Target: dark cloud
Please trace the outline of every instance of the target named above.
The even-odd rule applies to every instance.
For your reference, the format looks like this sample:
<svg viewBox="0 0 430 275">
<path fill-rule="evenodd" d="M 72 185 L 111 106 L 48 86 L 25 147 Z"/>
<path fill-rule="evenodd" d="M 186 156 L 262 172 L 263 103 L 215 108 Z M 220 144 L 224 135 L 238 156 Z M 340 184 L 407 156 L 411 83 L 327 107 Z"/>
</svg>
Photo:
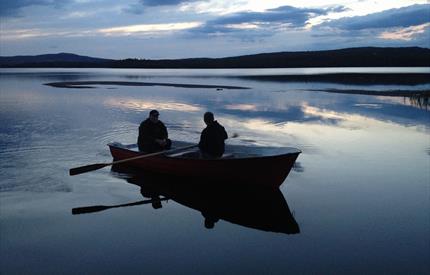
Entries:
<svg viewBox="0 0 430 275">
<path fill-rule="evenodd" d="M 141 0 L 140 3 L 145 6 L 159 6 L 174 5 L 178 5 L 184 3 L 195 2 L 200 0 Z"/>
<path fill-rule="evenodd" d="M 0 16 L 6 17 L 10 17 L 19 16 L 22 9 L 31 6 L 44 6 L 61 7 L 71 1 L 69 0 L 1 0 L 0 3 Z"/>
<path fill-rule="evenodd" d="M 240 12 L 225 16 L 212 20 L 206 22 L 203 26 L 193 29 L 192 32 L 196 34 L 218 34 L 235 33 L 239 31 L 243 33 L 250 33 L 255 34 L 259 32 L 267 34 L 268 30 L 282 26 L 288 25 L 289 27 L 296 28 L 304 27 L 307 21 L 311 18 L 318 16 L 325 15 L 332 12 L 339 12 L 347 10 L 342 6 L 321 9 L 315 8 L 298 8 L 290 6 L 283 6 L 276 8 L 267 10 L 263 12 Z M 252 29 L 240 29 L 232 28 L 231 25 L 238 25 L 241 24 L 252 24 L 260 26 L 260 30 Z"/>
<path fill-rule="evenodd" d="M 143 14 L 144 12 L 144 6 L 140 4 L 132 4 L 127 7 L 123 9 L 124 12 L 133 14 L 138 15 Z"/>
<path fill-rule="evenodd" d="M 408 27 L 420 25 L 430 22 L 430 5 L 415 5 L 403 8 L 389 10 L 364 16 L 360 16 L 335 20 L 315 26 L 312 30 L 311 36 L 316 39 L 319 39 L 319 47 L 324 48 L 330 48 L 334 43 L 340 47 L 357 47 L 364 46 L 387 47 L 407 47 L 409 46 L 430 47 L 430 27 L 428 26 L 420 32 L 410 29 L 410 33 L 408 36 Z M 381 35 L 384 33 L 394 33 L 397 31 L 402 31 L 404 37 L 394 38 L 388 38 Z"/>
<path fill-rule="evenodd" d="M 207 1 L 205 0 L 141 0 L 137 3 L 132 4 L 127 7 L 127 8 L 123 9 L 124 12 L 135 14 L 143 14 L 145 9 L 145 8 L 150 7 L 167 6 L 171 6 L 180 5 L 180 4 L 193 2 L 200 1 Z"/>
<path fill-rule="evenodd" d="M 290 6 L 284 6 L 274 9 L 270 9 L 263 12 L 242 12 L 227 16 L 208 22 L 209 24 L 216 25 L 241 24 L 244 23 L 274 23 L 291 24 L 296 27 L 303 27 L 308 20 L 313 17 L 327 14 L 329 12 L 333 11 L 333 8 L 327 9 L 319 9 L 297 8 Z M 337 7 L 334 9 L 338 10 L 340 8 Z"/>
<path fill-rule="evenodd" d="M 359 16 L 335 20 L 319 25 L 322 27 L 332 27 L 344 30 L 349 30 L 353 31 L 376 28 L 408 27 L 422 24 L 430 22 L 430 4 L 424 4 L 420 5 L 414 5 L 402 8 L 389 10 L 364 16 Z"/>
<path fill-rule="evenodd" d="M 411 41 L 406 41 L 405 44 L 409 46 L 413 46 L 418 45 L 424 47 L 430 48 L 430 27 L 428 27 L 424 29 L 424 32 L 410 40 Z"/>
</svg>

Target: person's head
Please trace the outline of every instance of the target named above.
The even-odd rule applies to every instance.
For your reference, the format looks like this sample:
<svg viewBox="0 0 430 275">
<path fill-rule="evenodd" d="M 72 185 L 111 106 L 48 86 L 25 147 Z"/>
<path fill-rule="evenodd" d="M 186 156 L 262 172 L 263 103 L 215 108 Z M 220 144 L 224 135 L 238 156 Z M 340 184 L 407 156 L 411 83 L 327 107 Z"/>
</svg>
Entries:
<svg viewBox="0 0 430 275">
<path fill-rule="evenodd" d="M 215 225 L 215 222 L 214 221 L 209 219 L 205 219 L 204 222 L 204 224 L 205 228 L 209 229 L 213 229 Z"/>
<path fill-rule="evenodd" d="M 157 197 L 152 198 L 152 204 L 151 202 L 153 209 L 158 209 L 162 208 L 162 204 L 160 199 L 157 195 Z"/>
<path fill-rule="evenodd" d="M 150 122 L 156 123 L 158 122 L 159 112 L 156 110 L 151 110 L 149 114 L 149 119 L 152 121 Z"/>
<path fill-rule="evenodd" d="M 214 116 L 212 112 L 206 112 L 204 115 L 204 123 L 205 121 L 206 125 L 209 125 L 213 123 L 214 121 Z"/>
<path fill-rule="evenodd" d="M 205 218 L 204 221 L 205 228 L 209 229 L 213 229 L 215 225 L 215 223 L 219 221 L 219 218 L 208 213 L 204 212 L 202 212 L 202 214 L 204 217 Z"/>
</svg>

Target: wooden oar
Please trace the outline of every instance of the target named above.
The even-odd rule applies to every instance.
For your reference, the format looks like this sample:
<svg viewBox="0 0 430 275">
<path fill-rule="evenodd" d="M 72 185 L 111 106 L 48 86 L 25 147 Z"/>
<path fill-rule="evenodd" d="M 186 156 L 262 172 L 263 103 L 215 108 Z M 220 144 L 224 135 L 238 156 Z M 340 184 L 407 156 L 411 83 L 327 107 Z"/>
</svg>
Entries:
<svg viewBox="0 0 430 275">
<path fill-rule="evenodd" d="M 84 207 L 73 208 L 72 210 L 72 214 L 75 215 L 80 214 L 84 214 L 98 212 L 113 208 L 132 206 L 138 205 L 147 204 L 155 202 L 168 200 L 168 198 L 161 198 L 158 200 L 151 199 L 149 200 L 144 200 L 136 202 L 124 204 L 114 205 L 111 206 L 99 205 Z"/>
<path fill-rule="evenodd" d="M 111 162 L 107 163 L 98 163 L 72 168 L 69 171 L 70 176 L 76 175 L 96 170 L 100 169 L 104 167 L 118 164 L 139 159 L 160 155 L 172 152 L 177 151 L 193 148 L 198 146 L 198 144 L 194 144 L 196 145 L 192 145 L 173 149 L 161 151 L 155 153 L 145 154 L 138 156 L 134 157 Z"/>
</svg>

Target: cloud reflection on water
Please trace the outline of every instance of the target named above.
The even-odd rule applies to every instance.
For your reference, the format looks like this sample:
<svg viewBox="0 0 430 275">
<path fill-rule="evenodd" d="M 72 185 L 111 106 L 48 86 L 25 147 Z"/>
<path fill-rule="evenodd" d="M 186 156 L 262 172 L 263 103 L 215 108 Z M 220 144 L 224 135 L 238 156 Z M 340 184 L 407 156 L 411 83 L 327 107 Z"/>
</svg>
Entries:
<svg viewBox="0 0 430 275">
<path fill-rule="evenodd" d="M 255 104 L 230 104 L 223 106 L 228 110 L 233 110 L 250 111 L 256 111 L 257 109 L 257 105 Z"/>
<path fill-rule="evenodd" d="M 153 101 L 145 100 L 129 99 L 125 99 L 109 98 L 104 102 L 106 106 L 111 107 L 117 107 L 123 109 L 127 109 L 137 111 L 144 111 L 153 109 L 164 110 L 170 110 L 188 112 L 197 112 L 203 109 L 199 106 L 191 104 L 174 102 L 166 101 L 168 102 L 162 101 Z"/>
</svg>

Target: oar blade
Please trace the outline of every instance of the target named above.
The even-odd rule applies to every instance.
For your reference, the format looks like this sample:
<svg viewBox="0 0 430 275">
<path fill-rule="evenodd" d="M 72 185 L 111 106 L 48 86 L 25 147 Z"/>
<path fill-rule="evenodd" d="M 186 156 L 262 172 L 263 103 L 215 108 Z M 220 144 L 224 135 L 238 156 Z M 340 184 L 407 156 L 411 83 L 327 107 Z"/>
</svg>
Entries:
<svg viewBox="0 0 430 275">
<path fill-rule="evenodd" d="M 109 165 L 110 164 L 100 163 L 98 164 L 93 164 L 79 167 L 73 168 L 69 170 L 69 175 L 71 176 L 80 174 L 96 170 L 100 169 Z"/>
<path fill-rule="evenodd" d="M 112 207 L 101 205 L 98 205 L 94 206 L 84 207 L 74 208 L 72 209 L 72 213 L 73 215 L 82 214 L 92 213 L 102 211 L 110 208 Z"/>
</svg>

